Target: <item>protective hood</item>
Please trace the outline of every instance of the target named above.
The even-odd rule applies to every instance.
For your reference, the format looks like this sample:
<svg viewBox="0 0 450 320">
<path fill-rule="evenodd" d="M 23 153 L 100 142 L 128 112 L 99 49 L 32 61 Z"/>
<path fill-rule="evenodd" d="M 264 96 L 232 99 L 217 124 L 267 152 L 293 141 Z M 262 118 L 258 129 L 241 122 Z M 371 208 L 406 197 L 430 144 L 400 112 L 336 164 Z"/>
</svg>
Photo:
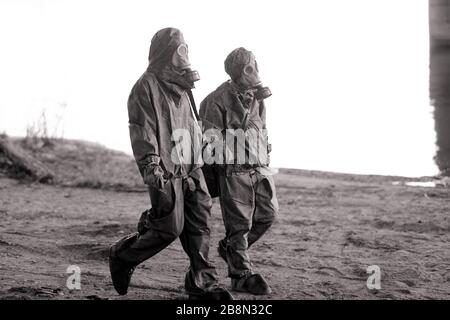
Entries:
<svg viewBox="0 0 450 320">
<path fill-rule="evenodd" d="M 245 49 L 241 47 L 234 50 L 228 55 L 225 61 L 225 70 L 236 84 L 244 89 L 248 89 L 257 85 L 261 83 L 258 72 L 258 68 L 255 57 L 252 52 Z"/>
<path fill-rule="evenodd" d="M 149 57 L 149 70 L 155 74 L 157 78 L 164 82 L 168 88 L 178 94 L 185 90 L 194 88 L 194 82 L 200 79 L 197 71 L 191 70 L 188 54 L 188 47 L 180 30 L 173 28 L 166 28 L 157 32 L 153 38 L 151 43 Z"/>
<path fill-rule="evenodd" d="M 157 32 L 152 39 L 151 42 L 150 50 L 148 59 L 150 68 L 154 71 L 157 72 L 172 66 L 172 58 L 174 54 L 180 45 L 185 44 L 185 40 L 181 31 L 175 28 L 166 28 Z"/>
<path fill-rule="evenodd" d="M 227 57 L 225 61 L 225 70 L 231 78 L 234 84 L 240 92 L 246 92 L 250 90 L 254 91 L 257 100 L 263 100 L 271 96 L 272 94 L 269 88 L 262 85 L 259 75 L 258 65 L 252 52 L 241 47 L 232 51 Z"/>
</svg>

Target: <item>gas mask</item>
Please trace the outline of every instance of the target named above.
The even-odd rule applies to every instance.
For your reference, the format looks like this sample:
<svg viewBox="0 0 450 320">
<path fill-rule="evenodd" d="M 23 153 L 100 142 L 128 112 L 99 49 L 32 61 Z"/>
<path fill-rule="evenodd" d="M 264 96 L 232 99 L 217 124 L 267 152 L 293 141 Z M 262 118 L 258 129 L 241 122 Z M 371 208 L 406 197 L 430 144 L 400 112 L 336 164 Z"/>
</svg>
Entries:
<svg viewBox="0 0 450 320">
<path fill-rule="evenodd" d="M 259 72 L 257 63 L 254 59 L 248 63 L 248 64 L 244 66 L 241 78 L 238 81 L 243 85 L 248 88 L 254 89 L 256 99 L 259 101 L 263 100 L 271 96 L 272 94 L 269 88 L 263 86 L 258 73 Z"/>
<path fill-rule="evenodd" d="M 199 74 L 196 70 L 191 70 L 188 55 L 188 46 L 182 42 L 173 53 L 171 62 L 173 67 L 172 70 L 176 73 L 178 77 L 173 81 L 185 88 L 190 89 L 194 88 L 194 82 L 200 80 Z"/>
<path fill-rule="evenodd" d="M 263 100 L 271 96 L 272 94 L 269 88 L 262 85 L 259 75 L 258 65 L 253 54 L 244 48 L 238 48 L 229 54 L 225 62 L 225 69 L 237 86 L 243 90 L 251 90 L 254 92 L 256 100 Z"/>
</svg>

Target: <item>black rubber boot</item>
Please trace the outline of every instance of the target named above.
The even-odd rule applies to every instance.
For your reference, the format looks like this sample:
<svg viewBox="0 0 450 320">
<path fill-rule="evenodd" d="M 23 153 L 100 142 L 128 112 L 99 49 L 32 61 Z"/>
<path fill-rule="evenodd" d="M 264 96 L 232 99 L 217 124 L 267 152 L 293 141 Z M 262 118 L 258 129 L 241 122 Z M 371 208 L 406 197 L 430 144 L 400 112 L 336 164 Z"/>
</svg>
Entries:
<svg viewBox="0 0 450 320">
<path fill-rule="evenodd" d="M 124 247 L 128 246 L 136 240 L 139 234 L 133 234 L 123 238 L 117 242 L 110 248 L 109 255 L 109 265 L 112 282 L 115 289 L 119 295 L 126 295 L 128 290 L 132 275 L 134 271 L 135 267 L 127 263 L 119 258 L 116 254 L 116 250 L 120 247 Z"/>
<path fill-rule="evenodd" d="M 126 295 L 128 290 L 129 285 L 131 280 L 131 277 L 134 271 L 134 267 L 131 267 L 115 256 L 113 252 L 113 247 L 111 247 L 110 252 L 109 260 L 109 264 L 112 282 L 115 289 L 119 295 Z"/>
<path fill-rule="evenodd" d="M 232 289 L 235 291 L 249 293 L 255 295 L 266 295 L 271 293 L 271 289 L 269 285 L 262 275 L 258 274 L 252 274 L 239 278 L 231 278 L 232 285 Z"/>
</svg>

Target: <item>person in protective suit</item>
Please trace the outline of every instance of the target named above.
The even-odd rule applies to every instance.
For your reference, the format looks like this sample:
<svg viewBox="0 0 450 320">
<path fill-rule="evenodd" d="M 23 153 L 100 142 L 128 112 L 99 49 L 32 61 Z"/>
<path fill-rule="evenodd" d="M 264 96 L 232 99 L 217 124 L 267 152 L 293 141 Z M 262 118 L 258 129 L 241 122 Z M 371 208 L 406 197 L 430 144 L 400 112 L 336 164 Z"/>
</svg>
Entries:
<svg viewBox="0 0 450 320">
<path fill-rule="evenodd" d="M 227 262 L 233 290 L 255 294 L 267 294 L 272 291 L 263 276 L 253 271 L 247 249 L 256 242 L 271 226 L 277 214 L 278 206 L 272 174 L 268 167 L 270 147 L 267 136 L 264 99 L 271 95 L 269 88 L 262 86 L 258 72 L 258 67 L 254 55 L 244 48 L 238 48 L 231 52 L 225 60 L 225 70 L 231 78 L 220 86 L 202 101 L 199 112 L 203 127 L 205 143 L 204 160 L 208 165 L 204 170 L 210 193 L 219 192 L 221 208 L 226 232 L 225 238 L 219 242 L 219 254 Z M 233 135 L 229 132 L 245 132 L 245 140 L 237 138 L 238 134 Z"/>
<path fill-rule="evenodd" d="M 208 259 L 210 235 L 210 221 L 212 201 L 201 169 L 202 163 L 201 158 L 196 160 L 197 148 L 201 148 L 201 130 L 192 114 L 191 103 L 193 82 L 199 79 L 197 72 L 191 70 L 188 55 L 188 48 L 180 31 L 173 28 L 166 28 L 157 32 L 151 42 L 148 68 L 133 87 L 128 100 L 129 130 L 134 157 L 144 181 L 148 186 L 152 208 L 145 213 L 145 228 L 139 228 L 139 233 L 130 235 L 116 242 L 110 249 L 110 269 L 113 285 L 117 292 L 122 295 L 126 294 L 134 267 L 158 253 L 178 238 L 190 260 L 190 267 L 185 278 L 185 289 L 192 299 L 233 299 L 228 291 L 218 286 L 218 278 L 215 268 Z M 177 131 L 187 134 L 179 136 L 192 140 L 182 148 L 173 140 Z"/>
</svg>

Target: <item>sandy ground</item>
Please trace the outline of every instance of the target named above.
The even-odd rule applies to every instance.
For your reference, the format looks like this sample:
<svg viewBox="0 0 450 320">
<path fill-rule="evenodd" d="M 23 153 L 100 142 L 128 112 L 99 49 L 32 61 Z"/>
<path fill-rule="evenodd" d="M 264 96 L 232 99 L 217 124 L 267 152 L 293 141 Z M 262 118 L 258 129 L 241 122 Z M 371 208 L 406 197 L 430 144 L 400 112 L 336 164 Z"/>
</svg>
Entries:
<svg viewBox="0 0 450 320">
<path fill-rule="evenodd" d="M 396 178 L 359 176 L 283 171 L 276 178 L 280 208 L 279 216 L 269 233 L 251 249 L 250 254 L 256 270 L 264 274 L 272 286 L 273 295 L 258 297 L 242 294 L 234 294 L 239 299 L 450 299 L 450 191 L 444 188 L 418 188 L 391 184 Z M 7 299 L 185 299 L 183 281 L 188 262 L 178 240 L 162 252 L 137 268 L 128 295 L 122 298 L 116 294 L 110 281 L 107 258 L 108 247 L 117 239 L 134 230 L 139 215 L 149 204 L 147 194 L 142 192 L 121 192 L 82 188 L 73 188 L 21 182 L 3 177 L 0 182 L 0 298 Z M 217 256 L 216 245 L 224 232 L 219 206 L 215 203 L 213 209 L 211 259 L 216 264 L 222 283 L 230 287 L 224 262 Z M 66 289 L 66 269 L 70 264 L 81 267 L 81 290 Z M 366 267 L 377 264 L 381 269 L 381 290 L 368 290 Z"/>
</svg>

